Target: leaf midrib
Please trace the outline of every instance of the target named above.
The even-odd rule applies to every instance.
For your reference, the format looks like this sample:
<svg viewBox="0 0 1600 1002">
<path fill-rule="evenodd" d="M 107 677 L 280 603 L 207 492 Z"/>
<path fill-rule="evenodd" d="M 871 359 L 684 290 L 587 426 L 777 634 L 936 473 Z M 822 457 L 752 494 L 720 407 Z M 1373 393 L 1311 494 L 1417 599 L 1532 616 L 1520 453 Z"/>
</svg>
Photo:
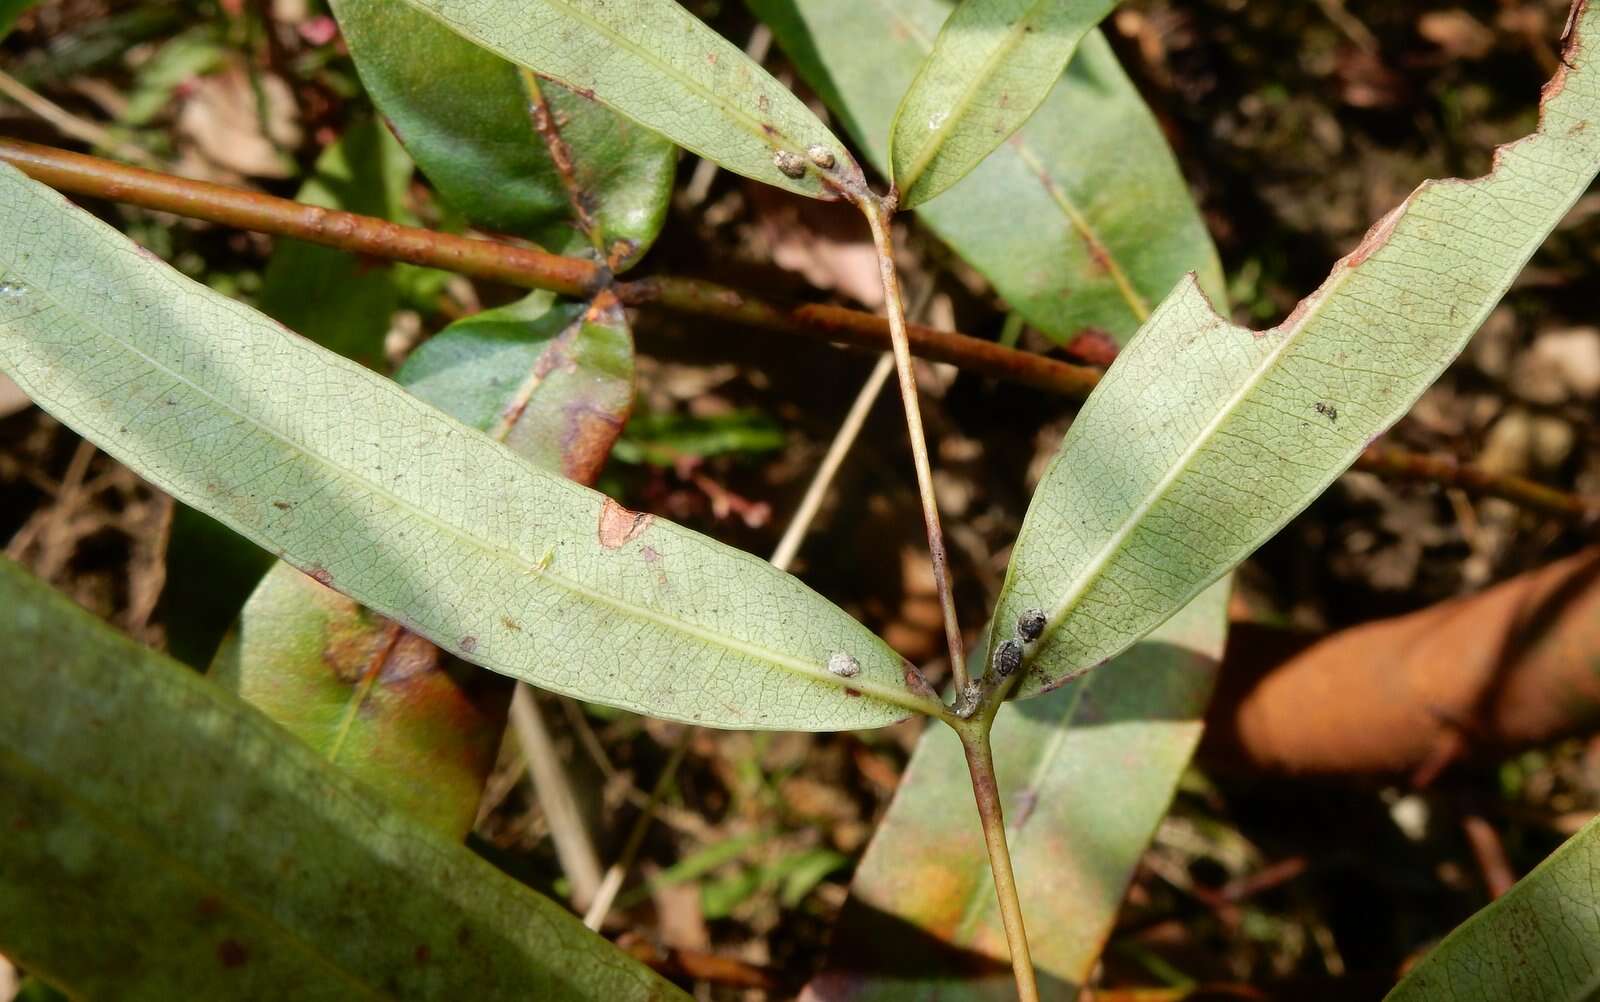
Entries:
<svg viewBox="0 0 1600 1002">
<path fill-rule="evenodd" d="M 850 688 L 888 703 L 925 714 L 938 712 L 927 704 L 875 682 L 858 677 L 848 680 L 848 686 L 824 669 L 694 625 L 656 611 L 623 602 L 528 560 L 514 551 L 502 549 L 478 537 L 336 463 L 223 400 L 114 333 L 107 334 L 103 326 L 62 305 L 56 295 L 46 293 L 61 308 L 151 365 L 238 418 L 284 443 L 294 451 L 338 474 L 340 479 L 357 482 L 450 535 L 471 544 L 497 560 L 509 558 L 535 579 L 547 579 L 572 593 L 633 618 L 682 633 L 728 651 L 771 664 L 798 676 L 827 683 L 838 689 Z M 403 616 L 402 610 L 380 607 L 359 596 L 352 596 L 396 620 Z M 537 469 L 503 445 L 495 445 L 528 469 Z M 423 401 L 410 398 L 420 406 L 428 407 Z M 329 361 L 338 365 L 345 360 L 334 358 Z M 255 536 L 254 530 L 245 530 L 247 535 Z M 277 549 L 274 544 L 266 543 L 269 549 Z"/>
<path fill-rule="evenodd" d="M 967 87 L 961 91 L 951 111 L 939 127 L 929 133 L 920 153 L 914 159 L 902 188 L 908 198 L 933 160 L 937 158 L 944 146 L 944 141 L 957 125 L 964 121 L 972 102 L 992 77 L 992 71 L 999 59 L 1015 50 L 1029 25 L 1043 8 L 1053 0 L 1039 0 L 1007 30 L 1004 37 L 983 60 L 978 72 L 973 75 Z M 909 92 L 914 94 L 922 80 L 933 73 L 934 65 L 929 59 L 913 82 Z M 937 43 L 930 52 L 937 52 Z M 904 110 L 911 110 L 908 102 Z"/>
<path fill-rule="evenodd" d="M 1314 294 L 1319 297 L 1293 329 L 1279 328 L 1281 342 L 1261 358 L 1254 371 L 1224 403 L 1172 464 L 1164 475 L 1085 566 L 1083 572 L 1054 608 L 1047 622 L 1043 640 L 1053 638 L 1058 628 L 1093 584 L 1099 579 L 1123 545 L 1142 525 L 1148 512 L 1166 496 L 1176 482 L 1187 472 L 1192 461 L 1209 446 L 1216 433 L 1287 352 L 1309 328 L 1348 280 L 1354 270 L 1341 263 L 1337 275 Z M 1213 315 L 1233 332 L 1255 336 L 1220 317 Z"/>
</svg>

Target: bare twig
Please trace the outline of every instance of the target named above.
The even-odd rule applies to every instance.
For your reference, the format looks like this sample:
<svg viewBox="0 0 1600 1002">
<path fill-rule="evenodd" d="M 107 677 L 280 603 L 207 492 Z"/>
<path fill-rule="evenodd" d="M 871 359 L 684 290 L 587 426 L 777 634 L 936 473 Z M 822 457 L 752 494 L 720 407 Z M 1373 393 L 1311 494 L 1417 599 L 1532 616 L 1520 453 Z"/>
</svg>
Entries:
<svg viewBox="0 0 1600 1002">
<path fill-rule="evenodd" d="M 573 903 L 579 908 L 586 908 L 595 898 L 601 883 L 601 872 L 598 856 L 568 782 L 561 770 L 561 762 L 531 690 L 526 684 L 518 683 L 511 703 L 510 721 L 524 753 L 542 811 L 548 822 L 563 871 L 571 883 Z"/>
<path fill-rule="evenodd" d="M 374 257 L 406 261 L 519 286 L 583 297 L 606 281 L 594 261 L 557 256 L 528 247 L 401 226 L 370 217 L 321 209 L 253 192 L 160 173 L 50 147 L 0 137 L 0 158 L 57 189 L 261 232 L 283 235 Z M 683 314 L 719 319 L 771 331 L 883 351 L 891 345 L 887 319 L 866 312 L 822 304 L 780 305 L 713 282 L 674 276 L 656 276 L 614 285 L 617 296 L 627 306 L 655 305 Z M 912 352 L 922 358 L 951 363 L 967 371 L 1039 388 L 1073 399 L 1084 399 L 1102 376 L 1099 368 L 1072 364 L 958 333 L 907 323 L 906 334 Z M 1600 499 L 1574 496 L 1519 477 L 1496 475 L 1455 461 L 1384 447 L 1367 451 L 1354 466 L 1377 474 L 1458 486 L 1472 494 L 1502 497 L 1528 508 L 1563 517 L 1593 517 L 1600 509 Z"/>
<path fill-rule="evenodd" d="M 631 869 L 651 824 L 657 807 L 674 780 L 678 769 L 684 759 L 696 728 L 685 726 L 681 734 L 651 791 L 649 799 L 636 821 L 618 858 L 607 871 L 584 918 L 584 922 L 590 929 L 598 931 L 603 925 L 627 874 Z"/>
<path fill-rule="evenodd" d="M 158 160 L 142 148 L 120 140 L 104 127 L 73 114 L 4 72 L 0 70 L 0 92 L 34 115 L 53 126 L 65 136 L 111 152 L 128 159 L 154 166 L 159 164 Z"/>
</svg>

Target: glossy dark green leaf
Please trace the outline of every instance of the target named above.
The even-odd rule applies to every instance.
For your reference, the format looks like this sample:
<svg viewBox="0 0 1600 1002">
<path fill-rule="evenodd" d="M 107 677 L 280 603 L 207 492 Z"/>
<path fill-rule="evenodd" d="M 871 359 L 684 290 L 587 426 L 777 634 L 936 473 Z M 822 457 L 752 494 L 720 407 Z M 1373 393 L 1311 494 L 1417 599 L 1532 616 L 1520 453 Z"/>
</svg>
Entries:
<svg viewBox="0 0 1600 1002">
<path fill-rule="evenodd" d="M 794 94 L 720 35 L 672 0 L 405 0 L 455 32 L 540 75 L 561 81 L 579 94 L 600 101 L 724 168 L 816 199 L 837 199 L 840 189 L 861 190 L 860 171 L 841 144 Z"/>
<path fill-rule="evenodd" d="M 674 177 L 676 150 L 665 138 L 556 83 L 534 80 L 528 72 L 459 36 L 401 0 L 334 0 L 333 7 L 363 82 L 383 116 L 420 167 L 446 199 L 476 226 L 526 237 L 559 254 L 597 253 L 620 272 L 646 252 L 661 228 Z"/>
<path fill-rule="evenodd" d="M 383 343 L 399 298 L 390 267 L 330 248 L 285 238 L 278 242 L 264 276 L 259 308 L 278 321 L 322 345 L 373 368 L 384 369 Z M 412 222 L 403 202 L 413 167 L 405 152 L 379 123 L 369 120 L 356 123 L 320 155 L 313 173 L 297 192 L 297 201 L 402 222 Z"/>
<path fill-rule="evenodd" d="M 1201 733 L 1202 719 L 1221 654 L 1228 585 L 1212 589 L 1110 666 L 1035 700 L 1005 704 L 995 720 L 992 742 L 1012 858 L 1043 999 L 1071 1002 L 1092 973 L 1144 848 L 1161 820 Z M 812 982 L 813 997 L 838 1002 L 939 998 L 1015 999 L 1009 955 L 960 741 L 948 727 L 930 726 L 923 733 L 889 810 L 859 864 L 824 973 Z"/>
<path fill-rule="evenodd" d="M 1600 818 L 1589 823 L 1501 897 L 1469 919 L 1421 959 L 1386 998 L 1386 1002 L 1500 1002 L 1517 998 L 1542 1002 L 1591 1002 L 1600 995 Z"/>
<path fill-rule="evenodd" d="M 628 511 L 602 495 L 546 471 L 385 380 L 178 274 L 48 188 L 0 165 L 0 231 L 17 235 L 0 247 L 0 365 L 37 403 L 176 498 L 207 512 L 322 581 L 471 661 L 545 688 L 643 713 L 714 726 L 771 729 L 838 729 L 878 726 L 914 713 L 942 711 L 915 669 L 845 612 L 764 561 L 651 515 Z M 854 658 L 857 674 L 829 670 L 842 654 Z"/>
<path fill-rule="evenodd" d="M 190 670 L 117 634 L 8 562 L 0 561 L 0 643 L 10 656 L 0 678 L 0 943 L 3 954 L 81 998 L 147 999 L 533 998 L 654 1000 L 685 996 L 587 930 L 569 913 L 383 803 L 266 718 Z"/>
<path fill-rule="evenodd" d="M 324 586 L 286 564 L 278 563 L 269 571 L 240 613 L 240 622 L 220 648 L 209 672 L 216 683 L 266 714 L 333 763 L 357 777 L 432 830 L 459 842 L 472 828 L 483 789 L 500 745 L 510 693 L 509 680 L 455 660 L 430 642 Z"/>
<path fill-rule="evenodd" d="M 1009 304 L 1039 330 L 1064 341 L 1089 328 L 1122 338 L 1132 333 L 1184 272 L 1197 271 L 1201 287 L 1220 302 L 1224 291 L 1222 271 L 1202 221 L 1159 128 L 1098 30 L 1084 37 L 1070 66 L 1031 119 L 962 180 L 916 212 L 954 251 L 985 275 Z M 886 170 L 890 124 L 897 103 L 931 50 L 952 5 L 942 0 L 747 0 L 803 75 L 837 114 L 874 164 Z"/>
<path fill-rule="evenodd" d="M 891 161 L 903 208 L 910 208 L 928 201 L 964 177 L 1032 115 L 1054 87 L 1085 33 L 1096 26 L 1116 0 L 963 0 L 944 22 L 932 50 L 897 108 L 891 130 Z"/>
<path fill-rule="evenodd" d="M 4 38 L 13 28 L 23 13 L 38 2 L 38 0 L 0 0 L 0 39 Z"/>
<path fill-rule="evenodd" d="M 396 378 L 414 394 L 460 421 L 488 433 L 536 465 L 584 484 L 594 483 L 633 406 L 633 343 L 623 310 L 609 294 L 589 306 L 557 300 L 550 293 L 536 292 L 521 301 L 458 321 L 413 351 Z"/>
</svg>

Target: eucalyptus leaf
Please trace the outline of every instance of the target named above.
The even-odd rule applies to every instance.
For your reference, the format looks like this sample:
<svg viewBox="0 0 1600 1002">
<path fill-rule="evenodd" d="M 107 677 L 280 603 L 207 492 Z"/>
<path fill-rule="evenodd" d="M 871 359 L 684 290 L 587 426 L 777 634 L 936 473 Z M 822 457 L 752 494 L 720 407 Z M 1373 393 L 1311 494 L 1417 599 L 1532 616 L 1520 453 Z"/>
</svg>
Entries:
<svg viewBox="0 0 1600 1002">
<path fill-rule="evenodd" d="M 1600 4 L 1580 14 L 1565 67 L 1544 90 L 1540 130 L 1497 151 L 1493 173 L 1477 180 L 1427 181 L 1377 225 L 1283 324 L 1255 333 L 1222 319 L 1192 279 L 1179 286 L 1120 355 L 1084 406 L 1039 486 L 1019 537 L 995 618 L 1005 624 L 1027 610 L 1043 610 L 1049 622 L 1030 655 L 1019 694 L 1034 695 L 1125 650 L 1255 549 L 1302 509 L 1400 416 L 1462 349 L 1524 265 L 1600 169 L 1600 68 L 1583 40 L 1600 30 Z"/>
<path fill-rule="evenodd" d="M 1515 998 L 1548 1002 L 1592 1002 L 1600 991 L 1600 818 L 1590 822 L 1501 897 L 1466 921 L 1423 957 L 1386 997 L 1386 1002 L 1498 1002 Z"/>
<path fill-rule="evenodd" d="M 646 714 L 722 727 L 820 730 L 879 726 L 915 712 L 940 712 L 918 674 L 878 638 L 795 579 L 760 560 L 653 516 L 630 512 L 601 495 L 540 469 L 379 376 L 184 278 L 54 192 L 8 167 L 0 170 L 0 231 L 14 236 L 0 245 L 0 366 L 41 406 L 170 494 L 206 512 L 329 585 L 469 660 L 544 688 Z M 860 673 L 834 674 L 839 654 L 854 659 Z"/>
<path fill-rule="evenodd" d="M 0 0 L 0 39 L 4 38 L 11 31 L 22 14 L 36 4 L 39 0 Z"/>
<path fill-rule="evenodd" d="M 858 169 L 844 147 L 798 99 L 737 48 L 672 0 L 405 0 L 459 34 L 513 62 L 567 85 L 580 95 L 605 104 L 728 170 L 817 199 L 838 198 L 840 187 L 858 191 L 862 184 Z"/>
<path fill-rule="evenodd" d="M 456 661 L 435 646 L 281 562 L 274 565 L 240 611 L 238 627 L 227 636 L 211 666 L 210 677 L 301 739 L 332 763 L 355 776 L 434 831 L 459 843 L 470 831 L 502 738 L 511 689 L 508 680 Z"/>
<path fill-rule="evenodd" d="M 678 156 L 669 141 L 558 84 L 533 80 L 528 72 L 458 35 L 401 0 L 334 0 L 332 5 L 364 86 L 396 135 L 441 194 L 476 226 L 526 237 L 559 254 L 597 253 L 619 273 L 641 257 L 661 230 Z"/>
<path fill-rule="evenodd" d="M 1229 584 L 1218 583 L 1103 671 L 1091 674 L 1036 700 L 1003 704 L 995 719 L 992 742 L 1011 855 L 1042 999 L 1071 1002 L 1093 972 L 1147 842 L 1166 813 L 1180 775 L 1195 748 L 1222 651 Z M 953 811 L 952 805 L 971 801 L 970 783 L 960 741 L 950 728 L 930 727 L 923 732 L 888 811 L 858 865 L 825 968 L 813 981 L 808 997 L 843 1002 L 932 998 L 1014 1000 L 1015 991 L 980 823 L 971 811 Z"/>
<path fill-rule="evenodd" d="M 240 614 L 238 626 L 215 658 L 212 677 L 441 833 L 459 841 L 470 831 L 501 740 L 511 688 L 504 679 L 465 666 L 426 640 L 311 579 L 281 563 L 261 583 Z M 469 316 L 444 329 L 413 352 L 396 381 L 458 419 L 484 431 L 536 465 L 587 484 L 597 477 L 633 403 L 632 338 L 623 313 L 610 298 L 590 309 L 538 291 L 515 304 Z"/>
<path fill-rule="evenodd" d="M 0 680 L 0 890 L 0 952 L 79 998 L 158 1000 L 190 998 L 463 998 L 665 999 L 685 996 L 582 926 L 565 909 L 516 883 L 469 852 L 419 827 L 250 708 L 186 668 L 121 636 L 8 561 L 0 560 L 0 643 L 11 656 Z"/>
<path fill-rule="evenodd" d="M 1219 303 L 1226 289 L 1217 255 L 1159 126 L 1098 30 L 1085 35 L 1073 60 L 1037 112 L 965 178 L 916 213 L 950 248 L 981 272 L 1028 323 L 1062 342 L 1088 330 L 1102 331 L 1120 340 L 1135 331 L 1183 272 L 1196 271 L 1202 288 Z M 887 173 L 890 124 L 898 96 L 906 92 L 931 50 L 952 5 L 946 0 L 747 0 L 807 81 L 842 120 L 870 161 Z"/>
<path fill-rule="evenodd" d="M 487 433 L 539 467 L 591 485 L 598 476 L 632 409 L 634 385 L 633 341 L 623 310 L 612 295 L 604 294 L 590 306 L 556 299 L 550 292 L 535 292 L 522 300 L 457 321 L 416 349 L 395 376 L 415 395 L 467 425 Z"/>
<path fill-rule="evenodd" d="M 891 126 L 890 157 L 903 208 L 910 208 L 933 198 L 964 177 L 1029 118 L 1052 90 L 1083 38 L 1115 6 L 1115 0 L 962 0 L 942 27 L 931 52 L 900 103 Z"/>
</svg>

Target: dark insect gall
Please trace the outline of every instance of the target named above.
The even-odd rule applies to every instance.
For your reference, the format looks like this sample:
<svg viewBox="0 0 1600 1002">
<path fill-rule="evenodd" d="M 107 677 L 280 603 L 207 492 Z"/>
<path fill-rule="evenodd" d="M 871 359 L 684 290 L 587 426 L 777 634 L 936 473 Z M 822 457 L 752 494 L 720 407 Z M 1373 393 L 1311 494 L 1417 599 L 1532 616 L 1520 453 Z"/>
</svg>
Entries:
<svg viewBox="0 0 1600 1002">
<path fill-rule="evenodd" d="M 1038 639 L 1042 634 L 1047 624 L 1047 618 L 1043 610 L 1037 609 L 1024 610 L 1018 617 L 1016 629 L 1018 638 L 1024 643 L 1030 643 Z"/>
<path fill-rule="evenodd" d="M 1004 641 L 997 647 L 993 656 L 993 668 L 998 677 L 1003 678 L 1008 677 L 1020 666 L 1023 655 L 1022 645 L 1015 640 L 1008 639 Z"/>
</svg>

